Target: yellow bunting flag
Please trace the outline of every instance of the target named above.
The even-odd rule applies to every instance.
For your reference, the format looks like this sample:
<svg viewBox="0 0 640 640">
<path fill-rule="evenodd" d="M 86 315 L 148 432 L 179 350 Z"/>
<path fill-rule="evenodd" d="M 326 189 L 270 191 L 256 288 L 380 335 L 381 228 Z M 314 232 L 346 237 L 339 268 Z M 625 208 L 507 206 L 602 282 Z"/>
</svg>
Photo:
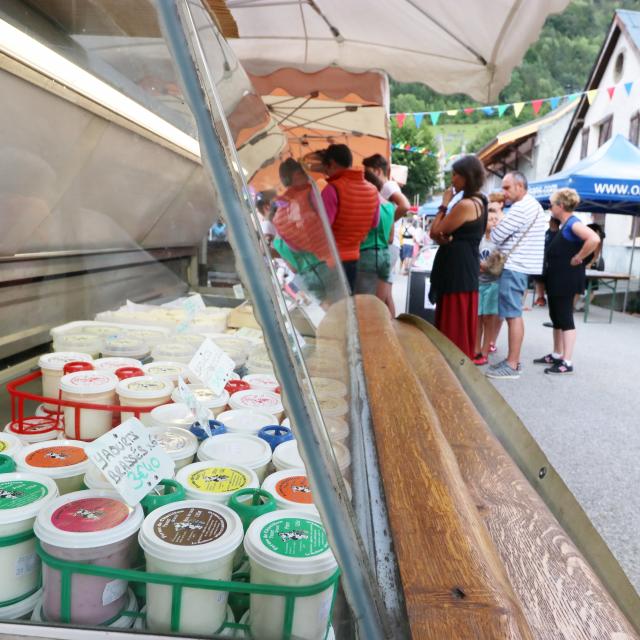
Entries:
<svg viewBox="0 0 640 640">
<path fill-rule="evenodd" d="M 513 103 L 513 108 L 514 114 L 516 118 L 519 117 L 519 116 L 523 109 L 525 104 L 524 102 L 516 102 L 518 103 Z"/>
<path fill-rule="evenodd" d="M 587 92 L 587 98 L 590 106 L 593 102 L 598 92 L 598 90 L 597 89 L 593 89 Z"/>
<path fill-rule="evenodd" d="M 446 111 L 446 115 L 451 116 L 455 116 L 458 114 L 458 110 L 456 109 L 452 110 L 448 110 Z"/>
</svg>

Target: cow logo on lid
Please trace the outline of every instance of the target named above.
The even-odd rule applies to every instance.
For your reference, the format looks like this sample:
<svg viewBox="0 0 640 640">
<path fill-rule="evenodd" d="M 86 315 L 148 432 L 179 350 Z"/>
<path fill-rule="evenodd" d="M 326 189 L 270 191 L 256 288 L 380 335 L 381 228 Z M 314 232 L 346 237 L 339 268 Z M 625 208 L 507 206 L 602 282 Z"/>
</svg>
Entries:
<svg viewBox="0 0 640 640">
<path fill-rule="evenodd" d="M 54 511 L 51 517 L 52 524 L 62 531 L 77 533 L 88 533 L 107 530 L 117 526 L 126 520 L 131 510 L 123 502 L 110 498 L 96 497 L 98 498 L 85 498 L 73 501 L 63 505 Z"/>
</svg>

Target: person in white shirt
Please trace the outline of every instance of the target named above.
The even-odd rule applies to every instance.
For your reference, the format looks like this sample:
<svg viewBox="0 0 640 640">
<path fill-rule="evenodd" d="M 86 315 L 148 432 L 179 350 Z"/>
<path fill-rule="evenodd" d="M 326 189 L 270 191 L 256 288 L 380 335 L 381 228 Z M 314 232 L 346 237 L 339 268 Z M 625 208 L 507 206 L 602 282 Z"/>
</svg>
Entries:
<svg viewBox="0 0 640 640">
<path fill-rule="evenodd" d="M 491 240 L 503 254 L 508 255 L 503 272 L 499 281 L 499 293 L 498 310 L 500 318 L 506 319 L 508 327 L 508 353 L 506 359 L 489 367 L 486 374 L 490 378 L 510 379 L 520 378 L 520 354 L 524 336 L 524 324 L 522 316 L 522 302 L 529 275 L 538 275 L 542 273 L 544 253 L 544 239 L 546 227 L 546 220 L 541 206 L 528 192 L 527 178 L 521 172 L 513 171 L 503 177 L 502 187 L 507 203 L 512 205 L 509 212 L 491 232 Z"/>
<path fill-rule="evenodd" d="M 382 154 L 375 154 L 364 159 L 363 162 L 364 167 L 376 175 L 379 179 L 383 181 L 383 185 L 380 194 L 383 199 L 392 203 L 396 206 L 395 210 L 394 219 L 397 220 L 404 217 L 408 213 L 410 208 L 410 204 L 408 200 L 401 190 L 399 185 L 394 181 L 390 179 L 389 174 L 390 169 L 389 164 Z"/>
</svg>

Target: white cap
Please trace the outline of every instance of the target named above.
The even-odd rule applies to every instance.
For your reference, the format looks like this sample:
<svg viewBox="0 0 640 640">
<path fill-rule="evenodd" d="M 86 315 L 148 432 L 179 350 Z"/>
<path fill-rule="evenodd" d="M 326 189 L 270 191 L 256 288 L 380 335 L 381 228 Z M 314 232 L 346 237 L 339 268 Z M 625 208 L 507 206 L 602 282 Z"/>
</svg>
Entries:
<svg viewBox="0 0 640 640">
<path fill-rule="evenodd" d="M 61 440 L 32 443 L 19 450 L 14 458 L 18 470 L 42 474 L 54 479 L 70 477 L 86 473 L 89 461 L 84 450 L 87 443 L 77 440 L 61 439 Z"/>
<path fill-rule="evenodd" d="M 226 433 L 207 438 L 201 444 L 197 456 L 200 461 L 215 460 L 242 465 L 255 470 L 271 462 L 272 452 L 270 445 L 264 440 L 256 436 L 237 433 Z"/>
<path fill-rule="evenodd" d="M 54 338 L 54 351 L 80 351 L 91 354 L 100 352 L 103 345 L 103 341 L 100 336 L 82 333 L 71 333 L 64 334 Z"/>
<path fill-rule="evenodd" d="M 301 457 L 298 450 L 298 445 L 296 440 L 289 440 L 278 445 L 273 452 L 273 463 L 276 469 L 280 470 L 305 467 L 304 462 Z"/>
<path fill-rule="evenodd" d="M 348 405 L 345 399 L 331 396 L 325 396 L 323 397 L 318 397 L 318 401 L 322 415 L 325 417 L 343 417 L 347 415 L 348 411 Z"/>
<path fill-rule="evenodd" d="M 168 360 L 173 361 L 177 359 L 188 362 L 193 356 L 198 346 L 187 342 L 175 341 L 172 342 L 165 342 L 155 345 L 152 350 L 152 356 L 154 360 Z"/>
<path fill-rule="evenodd" d="M 330 378 L 311 376 L 311 384 L 315 393 L 318 398 L 330 397 L 343 398 L 347 396 L 347 388 L 344 382 Z"/>
<path fill-rule="evenodd" d="M 274 415 L 281 414 L 284 410 L 280 395 L 270 391 L 250 389 L 236 392 L 230 396 L 229 405 L 232 409 L 245 409 L 255 411 L 265 412 Z"/>
<path fill-rule="evenodd" d="M 0 494 L 2 498 L 2 509 L 0 509 L 0 525 L 13 524 L 36 517 L 39 511 L 50 501 L 58 496 L 58 488 L 54 480 L 44 475 L 26 472 L 15 472 L 11 473 L 0 474 Z"/>
<path fill-rule="evenodd" d="M 265 390 L 273 392 L 279 387 L 278 380 L 273 376 L 269 374 L 257 373 L 255 374 L 250 374 L 243 377 L 242 380 L 248 383 L 251 389 L 260 390 Z"/>
<path fill-rule="evenodd" d="M 59 387 L 61 391 L 78 394 L 95 394 L 114 391 L 118 382 L 118 378 L 113 374 L 103 371 L 89 370 L 91 371 L 80 371 L 64 375 L 60 380 Z"/>
<path fill-rule="evenodd" d="M 122 336 L 116 336 L 107 338 L 104 343 L 102 350 L 103 355 L 107 356 L 122 357 L 132 357 L 143 358 L 147 356 L 150 350 L 148 344 L 138 337 L 127 335 Z"/>
<path fill-rule="evenodd" d="M 286 509 L 264 514 L 253 521 L 246 532 L 244 543 L 245 549 L 251 561 L 273 571 L 295 575 L 307 575 L 325 572 L 337 568 L 337 563 L 329 546 L 325 531 L 319 516 L 315 513 L 296 509 Z"/>
<path fill-rule="evenodd" d="M 54 440 L 61 434 L 61 431 L 52 426 L 52 419 L 56 421 L 58 424 L 62 424 L 62 415 L 58 416 L 49 417 L 45 415 L 39 416 L 38 415 L 24 417 L 21 424 L 25 432 L 21 433 L 16 430 L 17 423 L 10 422 L 5 426 L 4 431 L 17 437 L 24 444 Z"/>
<path fill-rule="evenodd" d="M 66 363 L 79 361 L 82 362 L 92 362 L 93 358 L 89 355 L 85 353 L 60 351 L 58 352 L 43 354 L 38 361 L 38 367 L 55 371 L 62 371 Z"/>
<path fill-rule="evenodd" d="M 0 432 L 0 454 L 6 455 L 12 457 L 23 447 L 23 443 L 18 436 L 6 431 L 4 432 Z"/>
<path fill-rule="evenodd" d="M 185 403 L 169 403 L 157 407 L 152 410 L 149 415 L 152 422 L 158 426 L 173 426 L 188 429 L 198 418 Z M 207 419 L 213 419 L 213 414 L 207 410 Z"/>
<path fill-rule="evenodd" d="M 174 427 L 159 426 L 148 428 L 149 433 L 153 434 L 160 445 L 171 458 L 175 461 L 182 460 L 186 458 L 193 458 L 198 448 L 198 439 L 192 432 L 180 427 Z"/>
<path fill-rule="evenodd" d="M 132 508 L 114 491 L 92 490 L 84 490 L 69 493 L 59 497 L 48 503 L 39 513 L 34 526 L 34 533 L 42 542 L 58 547 L 74 549 L 84 549 L 109 545 L 128 538 L 136 533 L 140 527 L 144 518 L 142 508 L 139 504 Z"/>
<path fill-rule="evenodd" d="M 203 385 L 197 384 L 186 385 L 196 398 L 197 401 L 207 409 L 214 409 L 224 407 L 228 404 L 229 398 L 229 393 L 223 389 L 222 393 L 217 395 L 209 388 Z M 184 402 L 184 399 L 180 390 L 180 388 L 176 388 L 172 393 L 171 399 L 175 402 Z"/>
<path fill-rule="evenodd" d="M 216 419 L 224 424 L 229 432 L 250 434 L 254 435 L 258 433 L 262 427 L 270 425 L 278 425 L 278 419 L 274 416 L 270 414 L 246 409 L 232 409 L 219 414 Z"/>
<path fill-rule="evenodd" d="M 227 506 L 199 500 L 186 500 L 165 505 L 156 509 L 146 517 L 139 533 L 139 544 L 147 555 L 177 563 L 201 563 L 225 557 L 234 553 L 243 541 L 243 527 L 239 516 Z"/>
<path fill-rule="evenodd" d="M 170 396 L 174 387 L 171 381 L 164 378 L 149 376 L 137 376 L 119 381 L 116 387 L 116 391 L 119 396 L 123 396 L 127 398 L 144 399 L 166 398 Z"/>
<path fill-rule="evenodd" d="M 153 362 L 143 365 L 142 368 L 146 375 L 168 379 L 175 384 L 178 380 L 179 375 L 184 377 L 187 369 L 186 364 L 172 361 L 168 361 L 154 360 Z"/>
<path fill-rule="evenodd" d="M 94 367 L 96 370 L 114 373 L 117 369 L 125 367 L 135 367 L 139 368 L 143 366 L 140 360 L 134 358 L 124 357 L 103 357 L 105 358 L 100 358 L 94 361 Z"/>
</svg>

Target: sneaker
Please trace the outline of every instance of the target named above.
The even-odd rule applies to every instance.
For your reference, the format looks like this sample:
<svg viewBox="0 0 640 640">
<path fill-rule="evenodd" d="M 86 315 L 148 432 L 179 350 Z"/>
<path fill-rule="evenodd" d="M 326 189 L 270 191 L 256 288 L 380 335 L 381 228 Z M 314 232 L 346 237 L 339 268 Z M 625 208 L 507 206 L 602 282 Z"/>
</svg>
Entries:
<svg viewBox="0 0 640 640">
<path fill-rule="evenodd" d="M 560 360 L 555 362 L 552 366 L 544 370 L 545 374 L 573 374 L 573 366 L 567 364 L 564 360 Z"/>
<path fill-rule="evenodd" d="M 490 343 L 489 350 L 490 353 L 495 353 L 497 350 L 497 348 L 495 344 L 494 343 Z"/>
<path fill-rule="evenodd" d="M 554 358 L 552 354 L 548 354 L 542 357 L 534 359 L 533 362 L 535 364 L 549 365 L 553 365 L 561 363 L 563 361 L 560 359 Z"/>
<path fill-rule="evenodd" d="M 482 355 L 483 354 L 477 354 L 472 360 L 474 364 L 478 366 L 482 366 L 488 364 L 488 359 L 487 357 Z"/>
<path fill-rule="evenodd" d="M 491 367 L 484 373 L 487 377 L 495 379 L 519 379 L 521 372 L 520 363 L 516 369 L 514 369 L 504 361 L 498 365 L 495 368 Z"/>
</svg>

